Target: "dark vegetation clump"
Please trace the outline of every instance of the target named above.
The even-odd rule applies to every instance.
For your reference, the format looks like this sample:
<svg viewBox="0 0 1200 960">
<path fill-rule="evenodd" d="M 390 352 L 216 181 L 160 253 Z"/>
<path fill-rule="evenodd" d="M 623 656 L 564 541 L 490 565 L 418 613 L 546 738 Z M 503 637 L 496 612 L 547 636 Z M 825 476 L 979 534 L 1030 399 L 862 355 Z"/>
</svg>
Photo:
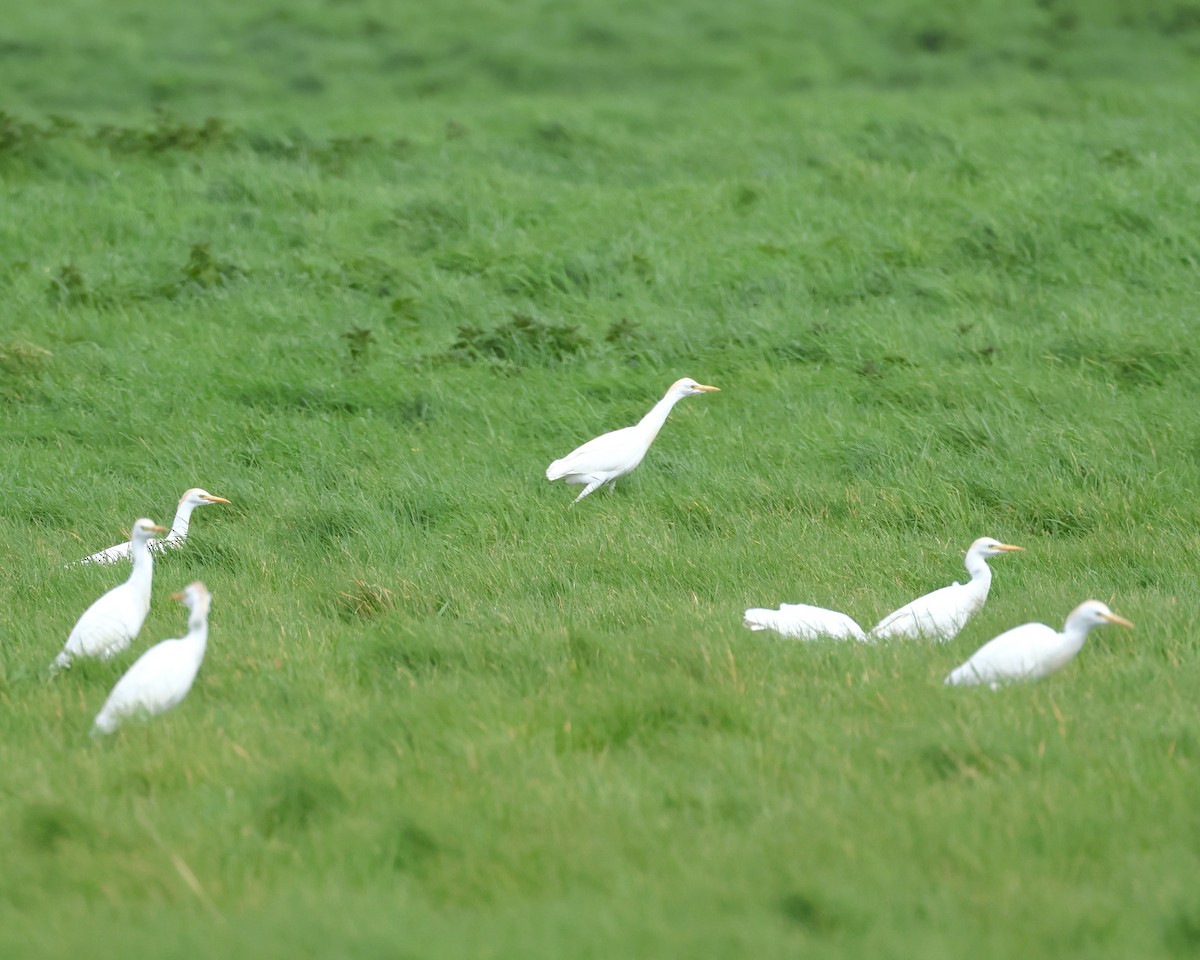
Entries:
<svg viewBox="0 0 1200 960">
<path fill-rule="evenodd" d="M 342 262 L 339 271 L 331 278 L 348 289 L 371 296 L 381 298 L 394 297 L 403 280 L 395 267 L 384 260 L 373 256 L 365 256 Z"/>
<path fill-rule="evenodd" d="M 152 123 L 145 127 L 131 127 L 105 124 L 97 127 L 91 132 L 89 139 L 107 146 L 117 152 L 136 154 L 156 154 L 172 151 L 191 152 L 227 146 L 236 134 L 222 119 L 210 116 L 198 124 L 192 124 L 175 118 L 161 108 L 156 110 Z"/>
<path fill-rule="evenodd" d="M 383 586 L 356 579 L 349 589 L 340 591 L 337 596 L 337 607 L 340 616 L 347 621 L 375 619 L 394 609 L 397 603 L 391 591 Z"/>
<path fill-rule="evenodd" d="M 0 111 L 0 154 L 14 154 L 26 150 L 31 146 L 41 141 L 48 132 L 36 124 L 21 119 L 6 111 Z"/>
<path fill-rule="evenodd" d="M 51 355 L 50 350 L 25 341 L 15 340 L 0 343 L 0 372 L 7 378 L 31 375 L 41 370 L 45 362 Z"/>
<path fill-rule="evenodd" d="M 651 337 L 648 333 L 644 331 L 641 324 L 626 318 L 622 318 L 610 325 L 603 338 L 606 345 L 630 358 L 640 355 L 648 347 Z"/>
<path fill-rule="evenodd" d="M 75 306 L 93 303 L 95 298 L 82 273 L 74 264 L 68 263 L 62 265 L 49 281 L 49 293 L 52 301 L 61 306 Z"/>
<path fill-rule="evenodd" d="M 611 323 L 602 336 L 595 339 L 577 325 L 546 323 L 519 312 L 510 319 L 490 329 L 472 324 L 459 325 L 457 338 L 446 352 L 436 358 L 464 364 L 483 362 L 503 366 L 522 367 L 560 363 L 604 353 L 621 355 L 627 359 L 635 358 L 646 350 L 650 337 L 642 332 L 639 324 L 626 318 Z"/>
<path fill-rule="evenodd" d="M 575 325 L 545 323 L 523 314 L 515 314 L 512 319 L 488 330 L 470 323 L 458 327 L 458 336 L 446 354 L 447 358 L 463 363 L 473 363 L 481 361 L 504 362 L 520 366 L 536 363 L 557 362 L 577 356 L 592 344 L 592 340 Z"/>
<path fill-rule="evenodd" d="M 297 770 L 278 776 L 266 802 L 260 810 L 258 826 L 264 836 L 291 835 L 302 832 L 344 805 L 345 796 L 335 783 L 326 777 Z"/>
<path fill-rule="evenodd" d="M 377 343 L 374 333 L 370 328 L 356 327 L 343 333 L 339 336 L 346 341 L 348 353 L 348 366 L 351 372 L 359 372 L 369 359 L 372 344 Z"/>
<path fill-rule="evenodd" d="M 207 242 L 199 242 L 191 247 L 188 260 L 181 268 L 179 277 L 162 285 L 158 291 L 159 295 L 172 299 L 186 293 L 197 293 L 223 287 L 246 275 L 246 271 L 234 263 L 220 259 L 213 255 Z"/>
<path fill-rule="evenodd" d="M 8 111 L 0 110 L 0 156 L 31 156 L 57 142 L 75 142 L 91 147 L 101 147 L 120 155 L 164 156 L 170 154 L 244 150 L 270 158 L 311 161 L 330 173 L 342 173 L 350 161 L 369 156 L 392 157 L 404 155 L 412 145 L 410 139 L 401 137 L 385 143 L 368 134 L 319 139 L 297 131 L 289 135 L 273 135 L 238 128 L 220 117 L 210 116 L 196 122 L 179 119 L 163 108 L 157 108 L 148 124 L 100 124 L 90 127 L 63 115 L 50 115 L 41 123 L 21 118 Z"/>
</svg>

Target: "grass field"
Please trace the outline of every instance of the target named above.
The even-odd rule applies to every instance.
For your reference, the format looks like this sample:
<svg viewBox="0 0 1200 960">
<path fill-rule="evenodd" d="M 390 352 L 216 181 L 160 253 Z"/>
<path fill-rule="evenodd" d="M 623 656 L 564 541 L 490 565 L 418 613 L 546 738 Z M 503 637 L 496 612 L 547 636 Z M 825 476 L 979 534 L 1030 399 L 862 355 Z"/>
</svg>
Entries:
<svg viewBox="0 0 1200 960">
<path fill-rule="evenodd" d="M 359 0 L 182 4 L 64 2 L 7 10 L 0 36 L 0 770 L 0 955 L 16 957 L 923 957 L 1185 957 L 1200 951 L 1200 644 L 1197 639 L 1200 235 L 1200 7 L 1189 0 L 647 4 L 473 0 L 417 6 Z M 842 609 L 864 623 L 963 574 L 962 551 L 983 534 L 1028 548 L 998 561 L 988 606 L 950 645 L 797 644 L 741 628 L 744 608 L 800 601 Z M 152 614 L 131 652 L 48 680 L 47 668 L 83 608 L 126 573 L 62 565 L 122 539 L 138 515 L 168 523 L 181 491 L 197 484 L 233 502 L 197 512 L 187 548 L 157 562 Z M 97 742 L 91 718 L 138 651 L 184 629 L 184 611 L 166 596 L 198 577 L 214 592 L 211 644 L 196 687 L 179 710 Z M 942 676 L 998 631 L 1031 619 L 1056 624 L 1085 597 L 1104 599 L 1137 629 L 1097 631 L 1067 670 L 1039 684 L 998 691 L 944 689 Z M 636 473 L 568 509 L 578 489 L 544 481 L 545 465 L 595 434 L 634 422 L 682 375 L 722 388 L 680 404 Z"/>
</svg>

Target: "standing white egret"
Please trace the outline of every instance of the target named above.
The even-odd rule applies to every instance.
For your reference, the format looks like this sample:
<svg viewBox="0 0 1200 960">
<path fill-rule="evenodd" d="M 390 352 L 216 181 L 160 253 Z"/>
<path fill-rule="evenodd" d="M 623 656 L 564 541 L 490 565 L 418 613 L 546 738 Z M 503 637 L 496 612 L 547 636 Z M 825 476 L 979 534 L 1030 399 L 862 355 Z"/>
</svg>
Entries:
<svg viewBox="0 0 1200 960">
<path fill-rule="evenodd" d="M 825 638 L 840 640 L 854 640 L 866 642 L 870 639 L 856 622 L 846 614 L 836 611 L 805 604 L 782 604 L 778 610 L 759 608 L 748 609 L 745 613 L 744 626 L 752 630 L 773 630 L 787 637 L 805 640 L 814 640 Z"/>
<path fill-rule="evenodd" d="M 167 529 L 146 518 L 134 521 L 132 532 L 132 571 L 127 581 L 113 588 L 96 600 L 81 616 L 71 632 L 63 649 L 55 660 L 51 670 L 66 668 L 75 657 L 98 657 L 106 659 L 126 649 L 139 632 L 150 607 L 153 561 L 149 544 L 155 533 L 168 533 Z"/>
<path fill-rule="evenodd" d="M 720 388 L 700 384 L 689 378 L 683 378 L 673 383 L 662 399 L 635 425 L 606 433 L 587 442 L 564 457 L 552 462 L 547 469 L 546 478 L 551 481 L 563 478 L 567 483 L 586 485 L 574 502 L 576 503 L 604 483 L 611 483 L 636 468 L 642 460 L 674 405 L 682 398 L 710 392 L 717 392 Z"/>
<path fill-rule="evenodd" d="M 171 598 L 185 604 L 189 608 L 188 632 L 183 638 L 164 640 L 144 652 L 115 685 L 94 722 L 93 734 L 114 732 L 124 719 L 137 714 L 156 715 L 176 707 L 190 691 L 205 655 L 208 632 L 208 614 L 212 596 L 201 581 L 195 581 Z"/>
<path fill-rule="evenodd" d="M 1027 623 L 1004 632 L 987 643 L 946 677 L 945 683 L 951 685 L 973 685 L 986 684 L 996 690 L 1002 683 L 1019 680 L 1035 680 L 1057 672 L 1073 659 L 1082 647 L 1091 629 L 1108 623 L 1132 628 L 1131 622 L 1115 614 L 1102 601 L 1088 600 L 1076 607 L 1068 616 L 1061 632 L 1041 623 Z"/>
<path fill-rule="evenodd" d="M 983 537 L 973 542 L 966 554 L 965 567 L 972 578 L 965 584 L 956 583 L 936 590 L 913 601 L 885 617 L 870 633 L 872 639 L 910 639 L 922 637 L 944 642 L 953 638 L 973 615 L 982 608 L 989 592 L 992 575 L 986 558 L 1009 552 L 1022 551 L 1022 547 L 1005 544 L 991 538 Z"/>
<path fill-rule="evenodd" d="M 193 488 L 186 491 L 180 499 L 172 526 L 167 536 L 154 542 L 152 549 L 161 550 L 179 547 L 187 537 L 192 512 L 196 507 L 219 503 L 228 504 L 229 500 L 211 494 L 201 488 Z M 81 564 L 95 563 L 102 564 L 115 563 L 130 556 L 131 542 L 127 541 L 91 555 L 77 562 Z"/>
</svg>

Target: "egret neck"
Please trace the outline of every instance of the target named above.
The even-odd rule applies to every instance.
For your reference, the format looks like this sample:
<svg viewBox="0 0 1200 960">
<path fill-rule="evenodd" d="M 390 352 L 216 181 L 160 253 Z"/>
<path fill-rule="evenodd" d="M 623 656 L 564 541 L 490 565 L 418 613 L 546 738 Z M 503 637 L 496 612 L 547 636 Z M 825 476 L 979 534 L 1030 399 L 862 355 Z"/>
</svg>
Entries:
<svg viewBox="0 0 1200 960">
<path fill-rule="evenodd" d="M 169 533 L 165 539 L 173 542 L 185 539 L 188 534 L 190 518 L 197 504 L 185 496 L 180 502 Z"/>
<path fill-rule="evenodd" d="M 198 599 L 195 605 L 190 611 L 188 623 L 188 632 L 184 640 L 188 650 L 198 669 L 205 655 L 208 630 L 208 615 L 211 599 L 207 594 Z"/>
<path fill-rule="evenodd" d="M 1078 607 L 1067 619 L 1060 634 L 1061 642 L 1060 648 L 1054 651 L 1056 660 L 1061 659 L 1063 663 L 1068 662 L 1076 656 L 1084 645 L 1090 631 L 1095 624 L 1085 617 L 1077 615 Z"/>
<path fill-rule="evenodd" d="M 153 566 L 153 556 L 148 544 L 152 538 L 151 534 L 135 528 L 131 543 L 132 571 L 128 582 L 135 588 L 139 595 L 144 595 L 148 600 L 151 590 Z"/>
<path fill-rule="evenodd" d="M 964 562 L 971 579 L 966 585 L 981 606 L 986 600 L 992 579 L 992 571 L 984 555 L 972 549 L 967 554 Z"/>
<path fill-rule="evenodd" d="M 664 396 L 639 422 L 635 428 L 643 445 L 643 455 L 657 436 L 674 406 L 685 395 L 672 388 Z"/>
</svg>

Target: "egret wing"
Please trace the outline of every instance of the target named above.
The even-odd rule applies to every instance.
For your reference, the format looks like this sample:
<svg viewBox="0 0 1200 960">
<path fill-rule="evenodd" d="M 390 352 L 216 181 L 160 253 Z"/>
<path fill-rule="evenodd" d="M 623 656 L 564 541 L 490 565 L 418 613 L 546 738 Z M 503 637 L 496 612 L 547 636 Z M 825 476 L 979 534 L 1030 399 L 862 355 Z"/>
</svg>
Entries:
<svg viewBox="0 0 1200 960">
<path fill-rule="evenodd" d="M 131 543 L 127 541 L 98 552 L 76 562 L 80 564 L 112 564 L 131 558 Z"/>
<path fill-rule="evenodd" d="M 115 685 L 96 719 L 96 727 L 107 732 L 115 728 L 123 718 L 139 713 L 159 714 L 179 704 L 190 690 L 195 673 L 180 647 L 182 640 L 175 639 L 161 642 L 143 653 Z"/>
<path fill-rule="evenodd" d="M 633 453 L 630 443 L 633 428 L 623 428 L 600 435 L 585 443 L 564 457 L 553 462 L 547 470 L 547 478 L 554 479 L 570 474 L 584 474 L 607 473 L 620 470 L 628 465 Z"/>
<path fill-rule="evenodd" d="M 1038 675 L 1039 652 L 1051 647 L 1058 638 L 1057 632 L 1047 625 L 1039 623 L 1025 623 L 1002 633 L 985 644 L 947 677 L 946 683 L 967 685 L 1004 682 Z"/>
<path fill-rule="evenodd" d="M 777 610 L 758 608 L 749 609 L 745 613 L 745 626 L 752 630 L 773 630 L 785 636 L 808 640 L 823 638 L 865 640 L 866 636 L 859 625 L 850 617 L 841 612 L 804 604 L 784 604 Z"/>
<path fill-rule="evenodd" d="M 65 648 L 68 654 L 95 657 L 109 657 L 126 648 L 139 630 L 147 611 L 131 610 L 130 597 L 122 585 L 99 597 L 82 615 L 69 636 Z"/>
<path fill-rule="evenodd" d="M 972 595 L 964 585 L 956 583 L 931 592 L 903 606 L 887 616 L 871 630 L 871 635 L 878 639 L 885 639 L 930 637 L 945 640 L 952 639 L 976 610 Z"/>
</svg>

